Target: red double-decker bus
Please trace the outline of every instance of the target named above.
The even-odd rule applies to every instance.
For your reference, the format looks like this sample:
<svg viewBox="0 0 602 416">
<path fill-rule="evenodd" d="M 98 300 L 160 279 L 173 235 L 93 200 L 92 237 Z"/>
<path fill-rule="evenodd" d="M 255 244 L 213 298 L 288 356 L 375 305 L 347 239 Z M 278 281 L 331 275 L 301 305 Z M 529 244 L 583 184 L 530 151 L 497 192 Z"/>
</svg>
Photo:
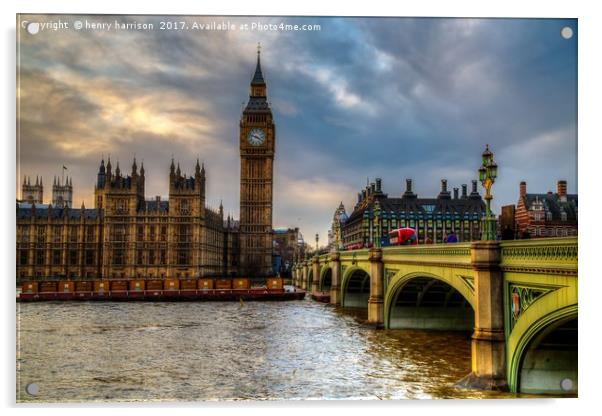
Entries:
<svg viewBox="0 0 602 416">
<path fill-rule="evenodd" d="M 390 245 L 416 245 L 418 242 L 417 234 L 415 230 L 411 228 L 399 228 L 389 232 L 389 239 Z"/>
</svg>

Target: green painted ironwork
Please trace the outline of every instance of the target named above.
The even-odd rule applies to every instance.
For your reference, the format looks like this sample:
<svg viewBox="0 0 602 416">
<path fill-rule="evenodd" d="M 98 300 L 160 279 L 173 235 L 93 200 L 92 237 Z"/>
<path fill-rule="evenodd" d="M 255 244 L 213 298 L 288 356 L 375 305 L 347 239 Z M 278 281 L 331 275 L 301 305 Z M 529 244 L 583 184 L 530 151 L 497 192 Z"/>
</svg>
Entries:
<svg viewBox="0 0 602 416">
<path fill-rule="evenodd" d="M 483 219 L 482 233 L 481 240 L 496 240 L 496 235 L 497 221 L 491 210 L 491 201 L 493 197 L 491 193 L 491 189 L 497 177 L 497 164 L 494 163 L 493 154 L 489 149 L 487 144 L 486 148 L 482 155 L 482 164 L 479 170 L 479 178 L 486 192 L 484 199 L 486 200 L 486 213 Z"/>
<path fill-rule="evenodd" d="M 561 320 L 573 319 L 577 317 L 578 242 L 576 237 L 563 237 L 499 242 L 499 265 L 504 281 L 503 303 L 504 307 L 504 329 L 506 344 L 506 367 L 508 384 L 513 392 L 519 390 L 520 365 L 532 339 L 551 325 L 556 325 Z M 384 308 L 385 327 L 387 327 L 392 306 L 398 291 L 410 280 L 416 277 L 428 277 L 446 282 L 460 293 L 475 308 L 476 297 L 471 254 L 471 243 L 382 247 Z M 340 298 L 343 305 L 347 282 L 355 270 L 362 270 L 368 274 L 370 263 L 368 249 L 340 252 Z M 329 254 L 319 256 L 322 276 L 330 265 Z M 313 274 L 309 268 L 308 279 Z"/>
</svg>

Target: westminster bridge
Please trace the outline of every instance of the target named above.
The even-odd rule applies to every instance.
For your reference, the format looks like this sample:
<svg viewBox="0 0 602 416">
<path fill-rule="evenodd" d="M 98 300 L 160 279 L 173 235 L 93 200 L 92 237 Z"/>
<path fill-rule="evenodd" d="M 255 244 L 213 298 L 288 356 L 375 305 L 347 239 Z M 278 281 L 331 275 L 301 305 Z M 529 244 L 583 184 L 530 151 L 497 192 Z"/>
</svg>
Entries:
<svg viewBox="0 0 602 416">
<path fill-rule="evenodd" d="M 318 296 L 327 297 L 332 305 L 368 308 L 368 322 L 384 329 L 429 329 L 473 331 L 471 345 L 471 373 L 458 383 L 462 386 L 489 389 L 508 389 L 513 392 L 565 394 L 577 394 L 577 338 L 578 304 L 577 262 L 578 246 L 576 237 L 509 241 L 480 241 L 469 243 L 388 247 L 336 252 L 315 256 L 295 265 L 293 269 L 293 284 Z"/>
</svg>

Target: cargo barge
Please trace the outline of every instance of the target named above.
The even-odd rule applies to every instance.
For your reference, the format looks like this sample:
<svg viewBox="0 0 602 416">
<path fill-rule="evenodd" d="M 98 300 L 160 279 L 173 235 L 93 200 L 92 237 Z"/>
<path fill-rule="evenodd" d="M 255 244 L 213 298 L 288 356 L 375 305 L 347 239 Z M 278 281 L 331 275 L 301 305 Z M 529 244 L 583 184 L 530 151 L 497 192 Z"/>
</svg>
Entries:
<svg viewBox="0 0 602 416">
<path fill-rule="evenodd" d="M 250 287 L 250 279 L 246 278 L 220 279 L 176 279 L 154 280 L 135 279 L 131 280 L 111 280 L 77 281 L 66 280 L 34 282 L 24 282 L 21 287 L 21 291 L 17 298 L 18 302 L 52 301 L 241 301 L 273 301 L 302 300 L 305 296 L 305 291 L 297 289 L 285 290 L 281 278 L 271 278 L 266 280 L 266 285 L 262 287 Z"/>
<path fill-rule="evenodd" d="M 330 302 L 330 292 L 316 292 L 311 294 L 311 298 L 317 302 L 328 303 Z"/>
</svg>

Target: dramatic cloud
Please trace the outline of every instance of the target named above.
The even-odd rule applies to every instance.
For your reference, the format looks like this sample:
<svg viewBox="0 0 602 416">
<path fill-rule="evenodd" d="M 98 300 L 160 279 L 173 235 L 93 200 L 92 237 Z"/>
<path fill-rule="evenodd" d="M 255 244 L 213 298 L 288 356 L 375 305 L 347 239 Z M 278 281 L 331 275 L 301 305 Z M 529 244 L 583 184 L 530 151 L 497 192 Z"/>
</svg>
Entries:
<svg viewBox="0 0 602 416">
<path fill-rule="evenodd" d="M 262 43 L 262 63 L 277 126 L 277 144 L 274 211 L 275 226 L 299 226 L 309 241 L 317 231 L 324 241 L 332 215 L 341 200 L 350 212 L 367 178 L 382 177 L 386 193 L 400 195 L 405 178 L 413 178 L 418 195 L 435 196 L 443 177 L 455 188 L 476 178 L 480 154 L 488 142 L 499 164 L 499 177 L 494 188 L 494 208 L 517 202 L 518 182 L 526 179 L 529 190 L 543 192 L 553 189 L 557 179 L 568 179 L 569 192 L 577 192 L 577 35 L 567 41 L 560 36 L 560 29 L 569 24 L 577 34 L 577 20 L 541 19 L 309 18 L 178 17 L 134 16 L 26 16 L 20 19 L 38 22 L 69 21 L 71 29 L 42 31 L 34 36 L 20 30 L 18 42 L 18 87 L 19 163 L 18 182 L 25 176 L 43 175 L 49 198 L 51 180 L 66 165 L 75 187 L 75 204 L 93 205 L 93 184 L 102 155 L 120 163 L 121 169 L 127 172 L 134 156 L 146 165 L 148 197 L 168 194 L 168 167 L 172 155 L 189 175 L 197 157 L 204 161 L 208 172 L 208 202 L 216 207 L 222 199 L 226 211 L 238 216 L 238 122 L 254 67 L 257 41 Z M 235 25 L 261 23 L 320 24 L 321 30 L 300 32 L 159 30 L 160 20 L 202 24 L 228 22 Z M 153 31 L 73 30 L 75 20 L 114 24 L 116 19 L 122 22 L 155 24 Z"/>
</svg>

